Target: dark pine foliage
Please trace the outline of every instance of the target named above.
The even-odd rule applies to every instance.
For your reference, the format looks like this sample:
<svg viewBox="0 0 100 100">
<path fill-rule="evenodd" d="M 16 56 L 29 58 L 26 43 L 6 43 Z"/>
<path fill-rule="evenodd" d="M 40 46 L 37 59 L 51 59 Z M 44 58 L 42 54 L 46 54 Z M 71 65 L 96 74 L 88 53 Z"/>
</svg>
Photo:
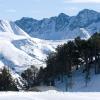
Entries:
<svg viewBox="0 0 100 100">
<path fill-rule="evenodd" d="M 24 71 L 21 75 L 24 80 L 26 80 L 27 84 L 26 85 L 27 88 L 29 88 L 35 85 L 36 81 L 37 73 L 38 73 L 38 69 L 33 65 L 31 67 Z"/>
<path fill-rule="evenodd" d="M 4 67 L 0 72 L 0 91 L 18 91 L 18 89 L 16 85 L 14 80 L 13 80 L 9 71 L 9 70 Z"/>
<path fill-rule="evenodd" d="M 71 79 L 73 76 L 73 71 L 77 70 L 82 67 L 83 71 L 84 75 L 85 73 L 86 87 L 88 83 L 88 82 L 90 79 L 90 70 L 93 63 L 94 67 L 94 70 L 95 74 L 99 74 L 100 72 L 100 35 L 99 33 L 95 33 L 91 38 L 87 40 L 83 40 L 78 37 L 73 41 L 69 41 L 69 42 L 63 45 L 59 45 L 56 49 L 56 52 L 51 53 L 47 58 L 46 62 L 47 66 L 46 68 L 41 68 L 37 76 L 38 76 L 37 81 L 41 83 L 41 82 L 48 85 L 54 85 L 55 83 L 55 79 L 59 78 L 62 82 L 63 80 L 63 76 L 66 75 Z"/>
</svg>

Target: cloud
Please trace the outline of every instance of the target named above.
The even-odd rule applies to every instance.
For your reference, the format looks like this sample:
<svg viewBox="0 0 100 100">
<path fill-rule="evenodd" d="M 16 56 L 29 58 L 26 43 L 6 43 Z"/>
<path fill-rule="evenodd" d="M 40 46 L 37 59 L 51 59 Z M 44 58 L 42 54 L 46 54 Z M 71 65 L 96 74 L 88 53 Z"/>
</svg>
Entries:
<svg viewBox="0 0 100 100">
<path fill-rule="evenodd" d="M 79 12 L 80 9 L 76 7 L 72 7 L 68 8 L 65 8 L 66 13 L 70 15 L 73 15 Z"/>
<path fill-rule="evenodd" d="M 17 11 L 14 9 L 8 9 L 4 11 L 10 13 L 15 13 Z"/>
<path fill-rule="evenodd" d="M 100 0 L 65 0 L 66 3 L 100 3 Z"/>
</svg>

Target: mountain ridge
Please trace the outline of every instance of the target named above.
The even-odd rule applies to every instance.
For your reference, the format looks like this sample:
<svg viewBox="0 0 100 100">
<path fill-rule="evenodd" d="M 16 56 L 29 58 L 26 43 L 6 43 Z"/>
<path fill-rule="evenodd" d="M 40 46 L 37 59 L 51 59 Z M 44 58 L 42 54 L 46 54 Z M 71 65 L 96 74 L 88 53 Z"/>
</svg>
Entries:
<svg viewBox="0 0 100 100">
<path fill-rule="evenodd" d="M 100 12 L 97 12 L 93 10 L 85 9 L 81 11 L 75 16 L 69 16 L 63 13 L 61 13 L 57 16 L 48 18 L 45 18 L 41 20 L 37 20 L 32 18 L 24 17 L 22 19 L 15 21 L 16 24 L 30 35 L 30 36 L 42 39 L 51 40 L 55 40 L 70 39 L 68 38 L 72 39 L 78 36 L 83 37 L 81 38 L 85 37 L 81 34 L 80 28 L 83 28 L 91 34 L 88 35 L 91 35 L 96 32 L 100 32 L 100 26 L 99 28 L 100 22 Z"/>
</svg>

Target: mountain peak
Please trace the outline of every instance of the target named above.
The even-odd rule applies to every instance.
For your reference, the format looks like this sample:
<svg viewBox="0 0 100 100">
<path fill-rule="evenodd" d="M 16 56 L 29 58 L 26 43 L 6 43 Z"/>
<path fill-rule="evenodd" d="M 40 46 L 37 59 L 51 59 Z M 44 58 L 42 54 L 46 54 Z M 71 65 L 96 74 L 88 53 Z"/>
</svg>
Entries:
<svg viewBox="0 0 100 100">
<path fill-rule="evenodd" d="M 95 10 L 86 9 L 84 9 L 79 12 L 90 12 Z"/>
<path fill-rule="evenodd" d="M 87 14 L 95 14 L 99 13 L 99 12 L 92 10 L 86 9 L 84 9 L 78 13 L 78 15 Z"/>
<path fill-rule="evenodd" d="M 64 13 L 61 13 L 57 16 L 60 17 L 70 17 Z"/>
<path fill-rule="evenodd" d="M 30 21 L 31 22 L 36 21 L 38 20 L 28 17 L 22 17 L 21 20 L 26 21 Z"/>
</svg>

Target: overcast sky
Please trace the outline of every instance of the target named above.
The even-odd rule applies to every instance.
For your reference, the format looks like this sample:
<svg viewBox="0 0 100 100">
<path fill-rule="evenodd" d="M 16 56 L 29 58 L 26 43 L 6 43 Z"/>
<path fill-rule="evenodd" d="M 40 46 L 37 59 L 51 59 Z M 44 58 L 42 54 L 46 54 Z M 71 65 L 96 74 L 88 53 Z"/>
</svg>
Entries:
<svg viewBox="0 0 100 100">
<path fill-rule="evenodd" d="M 73 16 L 71 15 L 76 15 L 80 10 L 88 8 L 86 9 L 92 9 L 97 11 L 100 12 L 100 0 L 0 0 L 0 19 L 15 20 L 20 19 L 22 17 L 31 17 L 37 19 L 47 18 L 49 17 L 58 15 L 60 13 L 66 13 L 68 15 Z"/>
</svg>

